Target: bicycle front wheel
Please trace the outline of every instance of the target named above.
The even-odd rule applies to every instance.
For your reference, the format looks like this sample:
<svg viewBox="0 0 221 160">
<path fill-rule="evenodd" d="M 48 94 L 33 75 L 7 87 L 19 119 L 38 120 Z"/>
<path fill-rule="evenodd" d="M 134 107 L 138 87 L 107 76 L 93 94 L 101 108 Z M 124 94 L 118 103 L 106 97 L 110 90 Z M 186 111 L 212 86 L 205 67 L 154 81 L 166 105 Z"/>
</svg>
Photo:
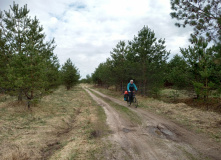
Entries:
<svg viewBox="0 0 221 160">
<path fill-rule="evenodd" d="M 128 108 L 131 104 L 130 99 L 129 101 L 129 97 L 128 96 L 127 103 Z"/>
<path fill-rule="evenodd" d="M 135 96 L 133 99 L 133 103 L 136 109 L 138 106 L 138 102 Z"/>
</svg>

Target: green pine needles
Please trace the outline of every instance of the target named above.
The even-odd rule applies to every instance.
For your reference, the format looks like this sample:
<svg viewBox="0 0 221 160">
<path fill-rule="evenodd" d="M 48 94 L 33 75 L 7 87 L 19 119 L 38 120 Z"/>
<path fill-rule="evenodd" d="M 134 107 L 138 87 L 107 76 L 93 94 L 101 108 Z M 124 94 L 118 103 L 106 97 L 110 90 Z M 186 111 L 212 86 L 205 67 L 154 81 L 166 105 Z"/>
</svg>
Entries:
<svg viewBox="0 0 221 160">
<path fill-rule="evenodd" d="M 9 11 L 0 12 L 0 71 L 1 75 L 0 82 L 0 87 L 6 92 L 12 95 L 17 96 L 19 101 L 25 98 L 28 102 L 28 107 L 33 102 L 37 100 L 47 91 L 51 88 L 56 87 L 59 83 L 59 70 L 60 65 L 56 56 L 53 52 L 55 48 L 55 44 L 54 39 L 50 41 L 46 42 L 45 39 L 46 36 L 43 32 L 43 28 L 36 17 L 32 18 L 28 16 L 29 11 L 26 6 L 19 8 L 18 4 L 13 3 Z"/>
<path fill-rule="evenodd" d="M 80 76 L 78 69 L 77 69 L 71 61 L 70 58 L 64 63 L 64 65 L 62 67 L 61 72 L 62 78 L 62 82 L 66 87 L 68 91 L 70 89 L 78 83 Z"/>
<path fill-rule="evenodd" d="M 115 85 L 117 89 L 125 90 L 128 83 L 130 79 L 134 79 L 136 84 L 138 87 L 140 92 L 144 95 L 153 95 L 153 94 L 157 95 L 159 90 L 163 85 L 164 81 L 166 60 L 168 59 L 170 52 L 166 51 L 165 40 L 163 39 L 157 39 L 154 32 L 149 27 L 145 26 L 138 32 L 138 36 L 134 36 L 134 40 L 128 41 L 127 45 L 125 41 L 120 41 L 116 46 L 111 53 L 111 58 L 108 58 L 105 63 L 101 63 L 95 71 L 92 77 L 93 82 L 99 85 L 107 87 L 107 88 L 112 85 Z"/>
<path fill-rule="evenodd" d="M 221 1 L 219 0 L 171 0 L 171 8 L 174 12 L 171 13 L 171 17 L 176 19 L 180 21 L 175 25 L 179 27 L 181 26 L 185 27 L 185 26 L 189 25 L 194 27 L 194 35 L 198 36 L 199 35 L 204 35 L 206 36 L 208 41 L 220 41 L 219 38 L 221 34 L 220 29 L 221 31 Z"/>
</svg>

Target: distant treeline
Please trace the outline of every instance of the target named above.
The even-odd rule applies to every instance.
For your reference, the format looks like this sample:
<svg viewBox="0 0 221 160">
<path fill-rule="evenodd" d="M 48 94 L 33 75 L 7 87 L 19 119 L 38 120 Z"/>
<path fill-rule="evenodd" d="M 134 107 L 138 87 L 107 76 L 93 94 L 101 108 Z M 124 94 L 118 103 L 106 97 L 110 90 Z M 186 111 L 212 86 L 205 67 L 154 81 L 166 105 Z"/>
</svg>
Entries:
<svg viewBox="0 0 221 160">
<path fill-rule="evenodd" d="M 183 89 L 194 90 L 198 98 L 202 96 L 205 100 L 210 95 L 212 90 L 215 90 L 214 94 L 221 92 L 221 14 L 220 9 L 221 5 L 221 1 L 181 1 L 171 0 L 172 9 L 175 11 L 171 13 L 172 18 L 176 18 L 177 20 L 181 20 L 182 24 L 176 23 L 178 27 L 189 25 L 194 27 L 194 32 L 190 37 L 191 45 L 187 48 L 180 48 L 180 53 L 174 56 L 172 59 L 168 60 L 169 52 L 166 50 L 165 39 L 156 39 L 154 31 L 146 26 L 143 27 L 134 38 L 127 43 L 124 41 L 120 41 L 110 53 L 110 57 L 106 61 L 98 66 L 92 76 L 87 78 L 92 80 L 97 85 L 106 87 L 115 86 L 117 90 L 125 90 L 126 86 L 130 79 L 133 79 L 135 83 L 138 87 L 141 94 L 151 96 L 158 95 L 159 91 L 165 86 L 170 86 L 177 89 Z M 210 41 L 212 45 L 207 45 Z"/>
<path fill-rule="evenodd" d="M 45 40 L 46 35 L 43 32 L 43 27 L 39 25 L 39 21 L 36 17 L 32 18 L 28 16 L 29 11 L 26 4 L 24 7 L 19 8 L 18 4 L 14 4 L 10 7 L 9 11 L 0 12 L 0 92 L 12 95 L 17 96 L 19 101 L 25 98 L 28 102 L 28 106 L 30 106 L 30 102 L 32 102 L 39 99 L 44 93 L 48 93 L 49 90 L 55 88 L 61 84 L 63 84 L 69 89 L 76 84 L 80 76 L 78 70 L 72 63 L 69 58 L 60 70 L 60 65 L 57 56 L 53 52 L 56 46 L 55 45 L 54 39 L 50 41 Z"/>
</svg>

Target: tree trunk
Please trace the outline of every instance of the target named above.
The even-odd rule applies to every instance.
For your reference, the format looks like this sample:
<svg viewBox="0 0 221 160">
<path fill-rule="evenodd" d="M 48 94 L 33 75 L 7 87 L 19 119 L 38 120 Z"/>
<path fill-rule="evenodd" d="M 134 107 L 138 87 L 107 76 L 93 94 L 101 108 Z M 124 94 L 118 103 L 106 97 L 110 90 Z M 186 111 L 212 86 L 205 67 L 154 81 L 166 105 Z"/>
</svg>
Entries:
<svg viewBox="0 0 221 160">
<path fill-rule="evenodd" d="M 143 95 L 146 96 L 146 88 L 145 79 L 143 82 Z"/>
<path fill-rule="evenodd" d="M 22 90 L 20 90 L 19 93 L 18 97 L 18 101 L 22 101 Z"/>
<path fill-rule="evenodd" d="M 34 91 L 31 91 L 31 99 L 35 98 L 34 97 Z"/>
<path fill-rule="evenodd" d="M 67 86 L 67 90 L 70 90 L 71 87 L 69 86 Z"/>
<path fill-rule="evenodd" d="M 144 62 L 143 65 L 143 88 L 144 86 L 143 90 L 144 88 L 143 94 L 144 92 L 144 96 L 146 96 L 146 81 L 147 83 L 146 74 L 147 71 L 146 66 L 146 62 Z"/>
<path fill-rule="evenodd" d="M 30 101 L 27 102 L 28 109 L 30 109 Z"/>
<path fill-rule="evenodd" d="M 22 96 L 23 95 L 19 94 L 18 99 L 18 101 L 22 101 Z"/>
</svg>

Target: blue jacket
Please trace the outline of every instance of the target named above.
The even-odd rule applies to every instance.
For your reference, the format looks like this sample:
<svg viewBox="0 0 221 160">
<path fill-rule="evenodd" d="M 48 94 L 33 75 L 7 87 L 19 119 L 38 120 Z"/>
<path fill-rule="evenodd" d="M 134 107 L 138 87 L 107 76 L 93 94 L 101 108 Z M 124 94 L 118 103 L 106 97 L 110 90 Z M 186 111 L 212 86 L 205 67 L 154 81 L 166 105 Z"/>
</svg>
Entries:
<svg viewBox="0 0 221 160">
<path fill-rule="evenodd" d="M 127 90 L 130 91 L 130 87 L 136 88 L 135 89 L 137 92 L 137 88 L 135 84 L 134 83 L 132 84 L 129 82 L 127 86 Z"/>
</svg>

